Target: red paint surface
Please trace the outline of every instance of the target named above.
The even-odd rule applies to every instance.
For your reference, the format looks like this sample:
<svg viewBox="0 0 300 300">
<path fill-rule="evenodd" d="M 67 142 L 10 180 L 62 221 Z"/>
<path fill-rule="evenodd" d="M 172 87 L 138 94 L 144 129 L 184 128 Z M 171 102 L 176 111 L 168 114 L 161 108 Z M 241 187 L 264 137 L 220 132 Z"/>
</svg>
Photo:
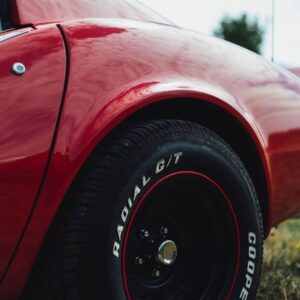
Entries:
<svg viewBox="0 0 300 300">
<path fill-rule="evenodd" d="M 14 14 L 14 21 L 19 24 L 37 24 L 53 22 L 60 22 L 69 20 L 89 18 L 122 18 L 126 19 L 150 21 L 164 23 L 168 23 L 168 21 L 143 5 L 133 0 L 55 0 L 12 0 L 17 8 Z"/>
<path fill-rule="evenodd" d="M 65 182 L 71 171 L 75 174 L 88 153 L 92 150 L 106 132 L 110 131 L 114 125 L 141 107 L 159 100 L 180 97 L 190 97 L 199 100 L 211 101 L 229 111 L 246 126 L 260 150 L 270 182 L 270 197 L 272 204 L 273 223 L 299 210 L 300 202 L 295 200 L 300 193 L 300 164 L 294 163 L 300 159 L 300 117 L 300 89 L 299 80 L 276 68 L 258 56 L 242 49 L 212 38 L 170 27 L 163 27 L 159 25 L 117 20 L 66 23 L 64 27 L 69 41 L 71 57 L 71 70 L 69 86 L 61 126 L 62 130 L 54 154 L 64 154 L 59 165 L 64 172 L 59 173 L 62 178 L 58 182 Z"/>
<path fill-rule="evenodd" d="M 226 300 L 230 299 L 237 277 L 240 261 L 240 247 L 241 249 L 240 240 L 240 232 L 237 217 L 233 207 L 230 200 L 224 191 L 217 183 L 207 176 L 203 174 L 197 172 L 191 171 L 180 171 L 166 176 L 157 181 L 144 195 L 135 208 L 133 212 L 128 225 L 125 233 L 123 249 L 122 254 L 122 274 L 124 287 L 128 300 L 132 300 L 133 299 L 130 292 L 127 279 L 126 272 L 126 252 L 129 235 L 133 223 L 140 208 L 143 204 L 146 199 L 150 194 L 157 187 L 162 183 L 173 177 L 177 176 L 186 175 L 193 175 L 205 180 L 208 182 L 218 190 L 225 200 L 231 212 L 234 221 L 237 238 L 237 259 L 234 273 L 230 288 L 227 297 L 226 295 Z"/>
<path fill-rule="evenodd" d="M 65 52 L 60 33 L 56 27 L 36 31 L 32 30 L 19 36 L 0 43 L 0 126 L 0 254 L 0 277 L 1 277 L 10 258 L 26 222 L 37 193 L 45 167 L 48 156 L 61 99 L 65 75 Z M 16 62 L 21 62 L 27 67 L 27 72 L 22 76 L 17 76 L 12 73 L 12 65 Z M 1 36 L 5 36 L 4 32 Z"/>
<path fill-rule="evenodd" d="M 190 98 L 196 101 L 208 101 L 225 109 L 245 126 L 257 147 L 263 163 L 269 187 L 270 225 L 274 224 L 300 211 L 300 81 L 294 76 L 275 67 L 258 56 L 242 49 L 212 38 L 185 31 L 175 27 L 120 19 L 95 19 L 63 23 L 70 51 L 70 77 L 57 138 L 50 166 L 42 192 L 23 239 L 0 289 L 0 298 L 15 299 L 20 295 L 46 232 L 71 182 L 90 153 L 107 133 L 123 120 L 144 106 L 166 99 L 181 98 Z M 38 25 L 36 31 L 0 44 L 1 57 L 1 84 L 10 78 L 19 82 L 24 81 L 19 90 L 9 82 L 0 91 L 2 105 L 0 112 L 6 123 L 1 122 L 1 139 L 8 134 L 23 132 L 15 139 L 2 140 L 3 149 L 0 153 L 0 174 L 3 183 L 0 222 L 8 234 L 0 243 L 6 243 L 5 258 L 9 257 L 31 208 L 48 154 L 62 90 L 65 63 L 62 42 L 57 30 Z M 11 62 L 24 56 L 28 61 L 29 71 L 35 70 L 36 76 L 29 72 L 23 77 L 17 78 L 9 73 Z M 31 15 L 27 7 L 34 9 L 35 0 L 18 0 L 23 3 L 23 22 L 33 23 L 46 22 L 43 12 L 39 21 L 37 12 Z M 107 10 L 103 10 L 103 16 L 110 11 L 114 12 L 106 17 L 130 17 L 132 11 L 129 7 L 126 15 L 117 14 L 116 1 L 106 2 Z M 48 0 L 49 16 L 54 16 L 55 6 L 64 1 Z M 65 8 L 66 19 L 74 17 Z M 89 15 L 91 11 L 83 9 L 81 16 Z M 0 266 L 4 266 L 7 260 L 1 257 Z M 9 92 L 14 96 L 8 98 Z"/>
<path fill-rule="evenodd" d="M 300 77 L 300 68 L 292 68 L 290 69 L 288 70 L 296 75 L 296 76 Z"/>
</svg>

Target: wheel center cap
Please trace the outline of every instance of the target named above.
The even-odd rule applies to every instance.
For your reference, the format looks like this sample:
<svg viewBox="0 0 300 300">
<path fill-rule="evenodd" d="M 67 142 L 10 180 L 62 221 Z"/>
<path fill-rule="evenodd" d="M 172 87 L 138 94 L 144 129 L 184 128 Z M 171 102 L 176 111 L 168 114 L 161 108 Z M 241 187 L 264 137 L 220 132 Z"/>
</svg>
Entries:
<svg viewBox="0 0 300 300">
<path fill-rule="evenodd" d="M 158 261 L 165 265 L 169 265 L 173 264 L 176 260 L 177 256 L 177 247 L 175 243 L 171 240 L 166 240 L 168 241 L 164 241 L 159 247 L 158 252 Z"/>
</svg>

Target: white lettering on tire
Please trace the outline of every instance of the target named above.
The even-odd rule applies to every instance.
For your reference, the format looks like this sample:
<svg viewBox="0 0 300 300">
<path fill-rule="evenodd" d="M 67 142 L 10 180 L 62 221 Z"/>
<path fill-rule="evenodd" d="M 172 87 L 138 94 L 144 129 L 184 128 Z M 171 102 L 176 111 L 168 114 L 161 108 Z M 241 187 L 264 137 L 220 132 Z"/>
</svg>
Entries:
<svg viewBox="0 0 300 300">
<path fill-rule="evenodd" d="M 178 163 L 180 159 L 180 157 L 184 154 L 181 152 L 177 153 L 174 154 L 175 160 L 175 164 L 174 162 L 175 165 L 178 164 Z"/>
<path fill-rule="evenodd" d="M 165 161 L 166 160 L 162 159 L 159 161 L 158 162 L 156 166 L 156 174 L 157 174 L 163 171 L 165 167 Z"/>
<path fill-rule="evenodd" d="M 113 255 L 118 258 L 119 258 L 120 243 L 119 245 L 119 243 L 115 241 L 113 247 Z"/>
<path fill-rule="evenodd" d="M 117 235 L 117 240 L 114 241 L 113 249 L 112 254 L 118 259 L 120 255 L 120 246 L 122 242 L 124 228 L 133 207 L 133 204 L 146 186 L 152 181 L 150 176 L 143 175 L 140 181 L 140 183 L 135 185 L 133 192 L 131 196 L 127 198 L 127 202 L 124 206 L 121 212 L 121 219 L 122 223 L 117 225 L 116 229 Z M 174 153 L 170 155 L 167 159 L 163 158 L 157 161 L 154 170 L 155 174 L 158 174 L 167 169 L 172 165 L 177 165 L 183 156 L 183 152 L 177 152 L 179 153 Z M 167 160 L 167 165 L 166 163 Z"/>
<path fill-rule="evenodd" d="M 122 211 L 121 214 L 121 218 L 124 224 L 126 222 L 129 212 L 128 208 L 126 207 L 128 206 L 125 206 Z"/>
<path fill-rule="evenodd" d="M 247 272 L 245 276 L 245 282 L 244 286 L 241 291 L 239 298 L 243 300 L 247 300 L 249 295 L 253 280 L 253 276 L 255 272 L 255 260 L 257 256 L 256 243 L 257 241 L 256 234 L 252 232 L 249 232 L 248 237 L 248 244 L 249 242 L 248 251 L 248 252 Z"/>
</svg>

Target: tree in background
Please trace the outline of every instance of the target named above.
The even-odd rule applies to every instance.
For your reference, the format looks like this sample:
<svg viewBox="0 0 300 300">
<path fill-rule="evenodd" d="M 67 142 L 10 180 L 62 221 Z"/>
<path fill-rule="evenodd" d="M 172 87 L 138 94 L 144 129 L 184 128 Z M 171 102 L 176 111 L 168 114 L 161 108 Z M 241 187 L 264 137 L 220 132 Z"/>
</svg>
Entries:
<svg viewBox="0 0 300 300">
<path fill-rule="evenodd" d="M 263 41 L 264 33 L 264 29 L 260 25 L 257 20 L 258 19 L 252 20 L 249 19 L 245 13 L 238 18 L 235 19 L 227 16 L 224 17 L 219 26 L 214 32 L 216 36 L 246 48 L 252 51 L 261 54 L 261 48 Z"/>
</svg>

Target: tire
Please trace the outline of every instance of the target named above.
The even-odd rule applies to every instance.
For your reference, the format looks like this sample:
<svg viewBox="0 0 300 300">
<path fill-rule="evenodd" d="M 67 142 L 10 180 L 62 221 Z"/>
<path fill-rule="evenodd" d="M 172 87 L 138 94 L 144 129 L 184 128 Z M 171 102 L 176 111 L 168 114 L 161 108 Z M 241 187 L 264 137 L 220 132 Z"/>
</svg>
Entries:
<svg viewBox="0 0 300 300">
<path fill-rule="evenodd" d="M 159 120 L 142 123 L 113 135 L 95 150 L 84 166 L 71 188 L 53 224 L 25 292 L 25 299 L 60 299 L 147 300 L 254 299 L 259 281 L 263 246 L 261 214 L 253 184 L 243 164 L 231 148 L 217 135 L 197 124 L 179 120 Z"/>
</svg>

